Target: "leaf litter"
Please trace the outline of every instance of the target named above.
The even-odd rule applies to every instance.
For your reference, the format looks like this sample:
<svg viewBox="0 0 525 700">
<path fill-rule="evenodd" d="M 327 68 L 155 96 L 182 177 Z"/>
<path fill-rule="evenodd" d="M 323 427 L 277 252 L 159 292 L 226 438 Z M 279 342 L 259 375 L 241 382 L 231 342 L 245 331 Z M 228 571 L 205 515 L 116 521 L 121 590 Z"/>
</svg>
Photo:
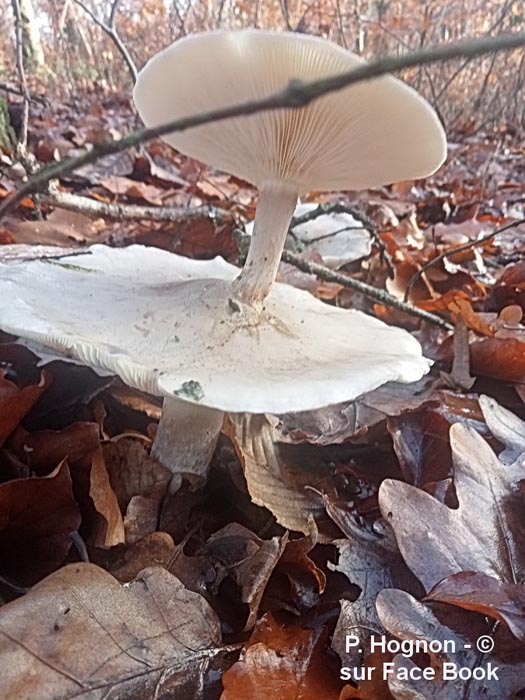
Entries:
<svg viewBox="0 0 525 700">
<path fill-rule="evenodd" d="M 7 700 L 47 699 L 172 698 L 298 700 L 371 700 L 513 698 L 524 695 L 525 619 L 524 577 L 525 411 L 525 279 L 522 207 L 525 178 L 516 156 L 521 150 L 509 134 L 488 132 L 471 138 L 433 178 L 360 194 L 338 193 L 335 197 L 373 220 L 392 265 L 393 278 L 376 243 L 365 258 L 348 263 L 342 270 L 465 327 L 460 344 L 449 333 L 371 301 L 357 293 L 281 266 L 281 279 L 307 288 L 329 303 L 361 309 L 413 331 L 436 364 L 428 377 L 414 385 L 389 384 L 353 402 L 303 414 L 280 416 L 228 416 L 206 484 L 185 483 L 178 494 L 168 493 L 168 474 L 148 453 L 161 410 L 157 399 L 58 360 L 41 368 L 35 355 L 8 336 L 0 338 L 0 695 Z M 221 255 L 234 262 L 238 255 L 234 229 L 253 219 L 254 192 L 247 184 L 209 170 L 155 142 L 142 152 L 108 157 L 60 181 L 59 188 L 103 203 L 191 208 L 192 216 L 176 222 L 95 218 L 41 204 L 44 221 L 34 220 L 34 203 L 26 200 L 0 231 L 0 242 L 28 244 L 27 255 L 53 244 L 69 249 L 97 242 L 122 246 L 136 241 L 200 259 Z M 30 124 L 38 159 L 49 162 L 121 130 L 121 117 L 102 126 L 89 105 L 73 130 L 62 125 L 63 116 Z M 395 640 L 456 640 L 454 653 L 407 656 L 369 648 L 372 634 Z M 379 666 L 389 663 L 406 674 L 415 666 L 436 669 L 435 680 L 340 679 L 341 666 Z M 498 684 L 443 679 L 444 662 L 472 668 L 491 664 L 501 669 Z M 515 221 L 517 226 L 459 254 L 454 248 Z M 494 650 L 480 656 L 473 645 L 482 634 L 494 640 Z M 474 176 L 488 152 L 496 153 L 488 178 Z M 357 635 L 362 651 L 346 649 L 346 635 Z M 0 198 L 15 186 L 8 170 Z M 512 158 L 493 148 L 503 140 Z"/>
</svg>

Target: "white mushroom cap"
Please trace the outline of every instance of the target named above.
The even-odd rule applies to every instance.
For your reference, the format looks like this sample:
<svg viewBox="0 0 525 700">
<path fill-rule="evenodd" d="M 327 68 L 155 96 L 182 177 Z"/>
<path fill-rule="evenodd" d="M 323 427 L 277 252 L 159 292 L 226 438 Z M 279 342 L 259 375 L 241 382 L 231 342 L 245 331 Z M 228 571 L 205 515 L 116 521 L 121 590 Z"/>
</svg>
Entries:
<svg viewBox="0 0 525 700">
<path fill-rule="evenodd" d="M 429 363 L 422 356 L 419 343 L 408 333 L 361 313 L 328 306 L 307 293 L 279 283 L 273 287 L 261 314 L 231 298 L 231 283 L 239 269 L 218 258 L 211 261 L 195 261 L 156 249 L 137 245 L 118 250 L 96 244 L 88 253 L 58 260 L 0 263 L 0 329 L 25 337 L 91 366 L 116 373 L 129 385 L 157 395 L 179 398 L 197 405 L 233 412 L 280 413 L 312 409 L 348 400 L 390 381 L 414 382 L 428 371 Z"/>
<path fill-rule="evenodd" d="M 325 265 L 335 269 L 369 255 L 371 251 L 372 241 L 370 234 L 360 221 L 346 212 L 322 214 L 311 220 L 293 227 L 293 241 L 289 241 L 291 249 L 299 244 L 311 250 L 317 251 L 321 256 Z M 300 217 L 317 209 L 319 204 L 311 202 L 297 204 L 293 217 Z M 252 234 L 254 222 L 247 223 L 246 233 Z"/>
<path fill-rule="evenodd" d="M 262 187 L 267 181 L 286 181 L 300 194 L 313 190 L 361 189 L 429 175 L 441 165 L 446 155 L 446 141 L 444 131 L 434 110 L 415 90 L 390 75 L 357 84 L 322 97 L 303 108 L 263 112 L 208 124 L 166 136 L 166 140 L 180 151 Z M 220 31 L 184 37 L 153 57 L 140 72 L 134 91 L 134 99 L 141 117 L 149 127 L 172 120 L 265 97 L 284 89 L 292 79 L 312 80 L 346 72 L 364 64 L 360 58 L 332 42 L 302 34 L 250 30 Z"/>
</svg>

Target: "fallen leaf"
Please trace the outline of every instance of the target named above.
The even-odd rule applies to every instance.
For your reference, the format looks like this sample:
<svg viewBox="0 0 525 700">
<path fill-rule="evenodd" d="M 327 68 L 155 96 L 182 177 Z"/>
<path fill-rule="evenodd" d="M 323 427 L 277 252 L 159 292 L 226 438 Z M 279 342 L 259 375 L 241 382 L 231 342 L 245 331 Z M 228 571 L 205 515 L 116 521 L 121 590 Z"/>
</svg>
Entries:
<svg viewBox="0 0 525 700">
<path fill-rule="evenodd" d="M 278 623 L 272 615 L 268 614 L 260 620 L 240 658 L 222 677 L 224 690 L 220 700 L 289 700 L 293 698 L 299 700 L 338 700 L 341 687 L 336 666 L 332 672 L 327 667 L 328 659 L 323 650 L 324 636 L 323 632 L 292 626 L 286 627 Z"/>
<path fill-rule="evenodd" d="M 67 463 L 63 461 L 47 476 L 12 480 L 0 485 L 0 547 L 1 573 L 19 584 L 30 584 L 51 572 L 62 564 L 71 547 L 71 534 L 78 530 L 81 521 L 79 509 L 73 494 L 72 483 Z"/>
<path fill-rule="evenodd" d="M 219 621 L 202 597 L 185 589 L 173 575 L 161 568 L 146 568 L 132 583 L 122 586 L 110 574 L 92 564 L 72 564 L 56 572 L 38 584 L 27 595 L 0 608 L 0 658 L 3 670 L 0 679 L 0 695 L 7 700 L 69 700 L 75 698 L 98 700 L 114 697 L 147 700 L 179 700 L 201 696 L 211 662 L 221 653 Z"/>
<path fill-rule="evenodd" d="M 525 455 L 525 422 L 518 418 L 515 414 L 501 406 L 493 399 L 489 396 L 481 395 L 479 398 L 479 404 L 488 427 L 494 436 L 505 446 L 505 450 L 498 455 L 498 459 L 504 464 L 511 465 L 518 461 L 523 462 Z"/>
<path fill-rule="evenodd" d="M 9 228 L 16 240 L 17 244 L 41 245 L 46 246 L 78 247 L 101 241 L 101 229 L 100 222 L 94 222 L 92 218 L 84 214 L 57 209 L 43 221 L 9 221 Z"/>
<path fill-rule="evenodd" d="M 379 501 L 382 515 L 393 527 L 400 550 L 406 562 L 428 592 L 444 578 L 460 571 L 478 571 L 506 582 L 523 581 L 525 572 L 525 523 L 522 517 L 522 500 L 516 483 L 523 477 L 523 470 L 505 468 L 482 437 L 476 431 L 456 423 L 449 429 L 454 467 L 454 482 L 459 508 L 451 509 L 423 491 L 403 482 L 388 479 L 380 486 Z"/>
<path fill-rule="evenodd" d="M 367 531 L 356 526 L 351 538 L 334 542 L 338 549 L 338 560 L 336 565 L 328 564 L 330 569 L 344 574 L 349 582 L 359 587 L 359 595 L 355 601 L 341 601 L 341 611 L 333 637 L 332 646 L 346 666 L 361 666 L 364 651 L 369 648 L 369 640 L 372 634 L 382 635 L 382 627 L 376 612 L 376 600 L 379 593 L 386 588 L 399 587 L 416 595 L 421 594 L 421 587 L 403 560 L 391 531 L 383 527 L 383 533 Z M 345 638 L 349 633 L 360 638 L 359 648 L 346 652 Z"/>
<path fill-rule="evenodd" d="M 282 537 L 274 537 L 269 540 L 262 540 L 248 529 L 237 523 L 230 523 L 210 537 L 206 544 L 206 551 L 222 564 L 240 587 L 242 592 L 242 602 L 249 606 L 249 613 L 244 629 L 251 629 L 256 622 L 261 601 L 270 577 L 282 554 L 288 538 L 286 534 Z"/>
<path fill-rule="evenodd" d="M 321 523 L 327 524 L 328 519 L 326 515 L 323 500 L 315 488 L 321 480 L 333 471 L 322 464 L 308 465 L 303 457 L 299 463 L 287 460 L 286 448 L 293 450 L 293 446 L 280 445 L 276 444 L 275 426 L 278 421 L 259 414 L 229 414 L 225 424 L 226 432 L 232 441 L 242 465 L 249 493 L 253 502 L 270 510 L 275 516 L 278 522 L 286 528 L 307 534 L 310 528 L 309 517 L 313 516 L 320 531 L 323 532 Z"/>
<path fill-rule="evenodd" d="M 161 196 L 165 192 L 160 188 L 121 176 L 112 176 L 101 181 L 101 185 L 113 195 L 121 195 L 126 196 L 132 199 L 136 199 L 143 200 L 151 204 L 156 205 L 162 204 Z"/>
<path fill-rule="evenodd" d="M 62 460 L 66 459 L 70 468 L 76 497 L 81 506 L 83 514 L 83 527 L 95 546 L 110 547 L 124 542 L 124 531 L 122 519 L 117 500 L 110 483 L 99 440 L 99 429 L 96 423 L 78 422 L 61 431 L 40 431 L 29 434 L 20 439 L 17 448 L 17 456 L 39 474 L 45 474 L 55 467 Z"/>
<path fill-rule="evenodd" d="M 0 370 L 0 447 L 4 445 L 7 439 L 38 400 L 43 393 L 51 385 L 51 376 L 48 372 L 43 371 L 40 376 L 40 381 L 36 384 L 23 387 L 19 387 L 7 378 L 5 370 Z"/>
<path fill-rule="evenodd" d="M 124 557 L 111 567 L 110 571 L 117 579 L 120 583 L 125 583 L 135 578 L 142 570 L 151 566 L 161 566 L 167 569 L 175 552 L 175 545 L 171 536 L 164 532 L 153 532 L 134 543 L 126 550 Z"/>
<path fill-rule="evenodd" d="M 522 584 L 504 583 L 494 578 L 481 573 L 473 572 L 459 572 L 448 577 L 436 585 L 426 597 L 426 601 L 452 604 L 468 610 L 472 610 L 504 622 L 515 636 L 522 641 L 525 639 L 525 588 Z"/>
<path fill-rule="evenodd" d="M 446 479 L 452 476 L 453 472 L 452 457 L 449 439 L 450 422 L 436 411 L 428 408 L 423 408 L 416 411 L 407 412 L 399 416 L 387 419 L 387 427 L 393 441 L 393 445 L 405 480 L 414 486 L 423 487 L 428 483 Z"/>
<path fill-rule="evenodd" d="M 391 589 L 380 593 L 377 604 L 378 614 L 385 628 L 396 638 L 415 642 L 421 641 L 448 649 L 444 654 L 430 652 L 430 662 L 427 666 L 436 669 L 435 680 L 411 679 L 408 675 L 417 669 L 414 659 L 397 654 L 394 659 L 394 669 L 388 680 L 389 689 L 396 700 L 485 700 L 489 698 L 520 698 L 525 688 L 525 646 L 516 644 L 515 640 L 504 626 L 491 633 L 491 628 L 482 624 L 464 624 L 460 631 L 441 622 L 431 609 L 403 591 Z M 467 680 L 466 676 L 447 679 L 441 677 L 444 662 L 449 664 L 450 674 L 455 669 L 496 669 L 496 679 L 477 677 Z M 476 637 L 482 635 L 494 640 L 494 651 L 485 656 L 476 649 Z"/>
<path fill-rule="evenodd" d="M 171 472 L 149 456 L 142 441 L 130 438 L 123 438 L 116 441 L 103 444 L 103 453 L 113 489 L 117 497 L 121 512 L 124 513 L 124 525 L 126 536 L 126 542 L 130 544 L 139 540 L 156 529 L 161 503 L 167 492 L 167 487 L 171 477 Z"/>
<path fill-rule="evenodd" d="M 492 337 L 470 344 L 471 375 L 483 376 L 510 382 L 521 383 L 525 381 L 525 343 L 513 338 L 506 338 Z"/>
</svg>

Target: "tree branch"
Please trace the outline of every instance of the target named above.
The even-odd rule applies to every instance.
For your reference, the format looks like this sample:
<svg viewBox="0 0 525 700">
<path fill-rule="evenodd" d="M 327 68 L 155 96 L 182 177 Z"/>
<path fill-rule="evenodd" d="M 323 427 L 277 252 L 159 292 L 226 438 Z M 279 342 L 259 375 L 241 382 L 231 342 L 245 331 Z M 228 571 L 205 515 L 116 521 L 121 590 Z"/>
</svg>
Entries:
<svg viewBox="0 0 525 700">
<path fill-rule="evenodd" d="M 109 24 L 106 24 L 101 20 L 80 0 L 73 0 L 93 21 L 96 25 L 110 37 L 124 61 L 132 78 L 134 84 L 136 81 L 138 72 L 135 64 L 127 48 L 121 38 L 116 27 L 116 13 L 118 8 L 119 0 L 114 0 L 111 7 L 109 18 Z"/>
<path fill-rule="evenodd" d="M 84 214 L 106 217 L 119 220 L 135 220 L 166 221 L 174 223 L 186 223 L 193 220 L 208 217 L 216 223 L 226 222 L 226 216 L 222 210 L 212 207 L 202 207 L 194 208 L 145 206 L 124 204 L 99 202 L 91 198 L 60 191 L 52 186 L 48 193 L 42 195 L 42 201 L 60 208 Z"/>
<path fill-rule="evenodd" d="M 435 314 L 425 311 L 398 299 L 387 292 L 357 280 L 343 273 L 334 271 L 322 265 L 306 260 L 300 256 L 284 249 L 281 257 L 282 261 L 292 265 L 303 272 L 314 275 L 323 280 L 336 283 L 359 292 L 366 296 L 375 300 L 382 304 L 399 310 L 447 330 L 453 330 L 454 326 Z"/>
<path fill-rule="evenodd" d="M 465 57 L 474 57 L 495 51 L 515 49 L 525 45 L 525 34 L 521 33 L 453 43 L 415 52 L 413 54 L 396 57 L 387 57 L 341 74 L 309 82 L 291 81 L 287 88 L 268 97 L 175 120 L 153 128 L 145 128 L 132 132 L 121 139 L 106 142 L 79 156 L 46 166 L 33 175 L 17 192 L 4 200 L 0 207 L 0 216 L 10 210 L 27 195 L 37 191 L 44 185 L 51 180 L 97 160 L 101 157 L 119 152 L 143 142 L 166 134 L 230 118 L 250 115 L 262 111 L 302 107 L 325 94 L 340 90 L 346 87 L 410 67 Z"/>
<path fill-rule="evenodd" d="M 25 157 L 26 151 L 28 130 L 29 104 L 31 100 L 26 78 L 24 63 L 23 30 L 23 20 L 21 8 L 19 0 L 12 0 L 12 4 L 15 18 L 16 56 L 16 60 L 21 92 L 23 99 L 21 124 L 18 137 L 18 149 L 20 157 Z"/>
</svg>

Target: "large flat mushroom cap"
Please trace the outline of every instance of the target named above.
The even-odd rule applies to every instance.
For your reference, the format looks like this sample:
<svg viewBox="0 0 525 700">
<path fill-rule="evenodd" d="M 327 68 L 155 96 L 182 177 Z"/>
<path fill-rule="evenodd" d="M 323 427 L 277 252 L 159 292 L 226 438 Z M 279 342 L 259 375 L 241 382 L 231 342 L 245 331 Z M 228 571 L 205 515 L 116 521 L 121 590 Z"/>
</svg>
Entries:
<svg viewBox="0 0 525 700">
<path fill-rule="evenodd" d="M 180 151 L 255 184 L 260 187 L 267 181 L 282 180 L 293 184 L 300 194 L 313 190 L 362 189 L 429 175 L 441 165 L 446 155 L 446 141 L 444 131 L 434 110 L 417 92 L 401 81 L 390 76 L 384 76 L 323 96 L 304 108 L 262 112 L 208 124 L 165 136 L 166 140 Z M 332 42 L 302 34 L 248 29 L 240 31 L 219 31 L 189 36 L 179 40 L 153 57 L 140 72 L 134 91 L 134 99 L 142 119 L 149 126 L 269 96 L 285 88 L 292 79 L 313 80 L 349 71 L 364 64 L 360 58 Z"/>
<path fill-rule="evenodd" d="M 361 313 L 328 306 L 306 292 L 276 283 L 269 296 L 262 316 L 231 298 L 230 284 L 239 270 L 219 258 L 209 261 L 195 261 L 160 250 L 136 245 L 119 250 L 96 244 L 89 253 L 53 260 L 0 263 L 0 330 L 19 335 L 90 366 L 115 373 L 129 385 L 157 395 L 175 396 L 193 403 L 232 412 L 273 413 L 308 410 L 351 399 L 388 381 L 414 382 L 428 371 L 429 363 L 422 355 L 420 345 L 409 333 Z"/>
</svg>

